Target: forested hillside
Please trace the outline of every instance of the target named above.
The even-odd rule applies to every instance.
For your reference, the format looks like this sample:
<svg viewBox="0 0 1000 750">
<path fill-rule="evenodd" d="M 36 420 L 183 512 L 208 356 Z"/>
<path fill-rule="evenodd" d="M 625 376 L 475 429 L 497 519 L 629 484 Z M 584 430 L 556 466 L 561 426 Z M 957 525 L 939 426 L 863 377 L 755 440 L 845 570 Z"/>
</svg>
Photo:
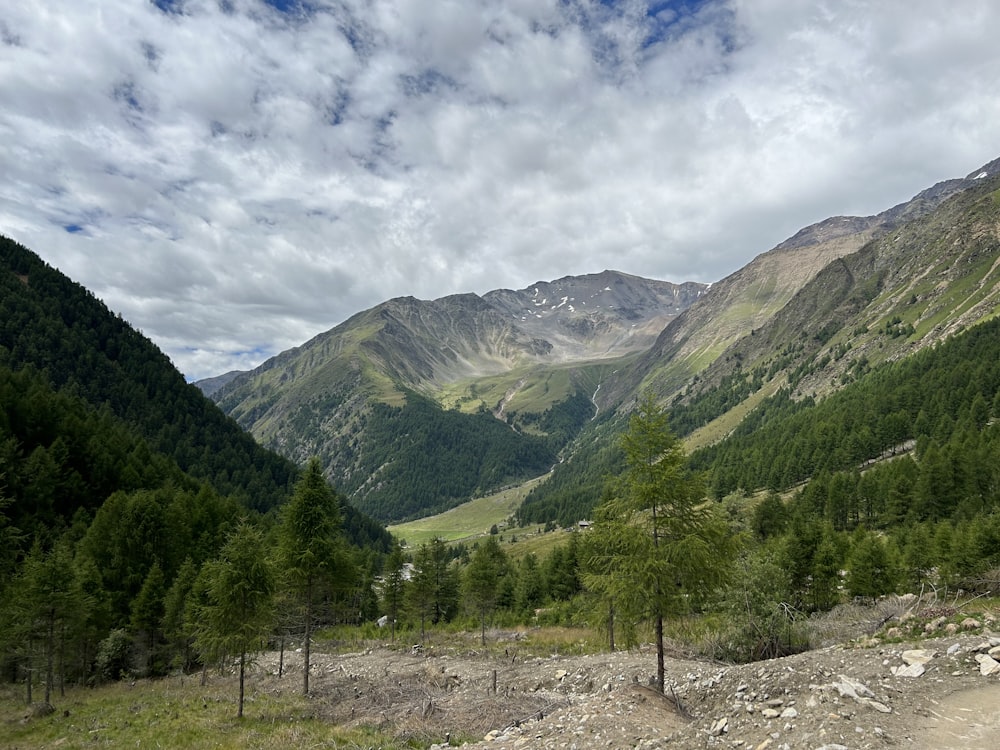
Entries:
<svg viewBox="0 0 1000 750">
<path fill-rule="evenodd" d="M 443 409 L 431 400 L 410 391 L 402 408 L 374 403 L 364 427 L 366 445 L 359 448 L 357 479 L 346 484 L 360 509 L 381 520 L 394 521 L 441 511 L 500 486 L 521 482 L 545 472 L 555 462 L 555 453 L 542 438 L 515 432 L 487 412 L 471 415 Z"/>
<path fill-rule="evenodd" d="M 544 473 L 595 412 L 593 398 L 604 378 L 649 346 L 666 323 L 701 297 L 707 285 L 696 283 L 676 284 L 607 271 L 537 283 L 524 290 L 495 290 L 484 295 L 456 294 L 430 301 L 401 296 L 380 304 L 222 384 L 213 381 L 201 383 L 220 407 L 263 444 L 298 462 L 313 454 L 321 457 L 328 476 L 344 488 L 352 502 L 388 521 L 433 514 L 474 497 Z M 386 417 L 406 423 L 405 429 L 389 426 Z"/>
<path fill-rule="evenodd" d="M 833 472 L 842 472 L 832 504 L 840 507 L 837 511 L 819 502 L 819 512 L 841 529 L 863 523 L 881 528 L 901 521 L 952 518 L 956 512 L 965 518 L 988 509 L 1000 486 L 1000 445 L 995 444 L 994 426 L 1000 414 L 1000 319 L 994 319 L 912 357 L 877 367 L 823 400 L 791 398 L 791 384 L 780 389 L 750 412 L 725 440 L 691 453 L 692 466 L 706 474 L 713 494 L 718 500 L 734 492 L 784 491 L 811 480 L 809 493 L 823 492 Z M 532 491 L 516 515 L 523 525 L 555 519 L 564 525 L 588 516 L 599 498 L 604 479 L 619 472 L 622 458 L 614 443 L 600 431 L 620 432 L 624 422 L 611 420 L 591 431 L 572 460 L 557 468 L 551 480 Z M 727 380 L 688 404 L 668 409 L 674 431 L 682 437 L 725 411 L 724 405 L 761 388 L 750 373 Z"/>
<path fill-rule="evenodd" d="M 819 403 L 812 399 L 791 400 L 789 387 L 768 398 L 741 423 L 727 440 L 693 453 L 692 464 L 711 473 L 714 493 L 718 498 L 737 490 L 784 489 L 810 479 L 844 471 L 857 473 L 881 459 L 905 455 L 897 461 L 887 461 L 866 471 L 866 479 L 895 473 L 906 477 L 907 487 L 887 486 L 876 501 L 848 511 L 843 518 L 881 526 L 906 518 L 949 518 L 961 506 L 975 514 L 985 493 L 1000 487 L 1000 462 L 986 460 L 999 455 L 1000 446 L 990 446 L 993 420 L 1000 416 L 1000 319 L 994 319 L 907 359 L 883 365 Z M 940 460 L 948 464 L 946 486 L 930 478 L 941 471 Z M 896 507 L 889 516 L 885 501 L 891 495 Z M 915 487 L 923 487 L 922 496 L 911 495 Z"/>
<path fill-rule="evenodd" d="M 255 555 L 266 559 L 284 507 L 301 473 L 291 462 L 261 448 L 182 377 L 156 347 L 82 288 L 15 243 L 0 238 L 0 592 L 0 669 L 9 679 L 25 679 L 28 689 L 46 673 L 46 701 L 54 673 L 78 681 L 115 678 L 124 670 L 161 675 L 173 661 L 188 664 L 192 656 L 195 583 L 210 572 L 234 535 L 259 534 Z M 391 540 L 384 528 L 347 504 L 345 498 L 327 487 L 335 509 L 331 531 L 338 541 L 339 584 L 328 591 L 323 617 L 355 621 L 373 612 L 371 578 Z"/>
<path fill-rule="evenodd" d="M 0 237 L 0 363 L 13 370 L 30 367 L 42 377 L 34 387 L 62 391 L 78 399 L 78 410 L 85 404 L 100 411 L 107 423 L 112 416 L 120 420 L 119 431 L 131 431 L 141 442 L 140 455 L 152 454 L 154 467 L 166 461 L 193 479 L 205 482 L 221 495 L 235 498 L 243 507 L 264 512 L 283 504 L 298 473 L 295 464 L 258 444 L 181 375 L 160 350 L 84 288 L 42 261 L 36 254 L 8 238 Z M 73 429 L 50 426 L 43 436 L 22 436 L 31 446 L 19 445 L 17 452 L 28 457 L 37 446 L 47 450 L 55 442 L 57 466 L 62 475 L 72 477 L 77 465 L 86 473 L 115 459 L 94 460 L 76 455 L 73 466 L 57 463 L 63 448 L 56 438 L 74 445 L 80 442 Z M 382 527 L 345 504 L 345 525 L 357 545 L 373 543 L 386 550 L 389 537 Z M 71 517 L 77 506 L 73 505 L 74 489 L 59 493 L 62 516 Z M 88 507 L 94 508 L 107 483 L 96 489 Z M 109 440 L 106 447 L 110 453 L 120 441 Z M 14 472 L 8 468 L 8 484 L 16 481 Z"/>
<path fill-rule="evenodd" d="M 924 349 L 947 344 L 952 336 L 991 319 L 1000 307 L 1000 180 L 995 162 L 925 201 L 921 196 L 888 213 L 878 236 L 854 252 L 834 258 L 776 310 L 684 381 L 677 380 L 679 354 L 696 346 L 699 329 L 713 330 L 711 313 L 728 322 L 743 299 L 734 287 L 747 282 L 751 290 L 771 282 L 749 271 L 764 259 L 773 265 L 808 240 L 789 240 L 724 281 L 675 319 L 648 353 L 604 384 L 603 393 L 620 392 L 623 381 L 655 393 L 670 412 L 672 430 L 682 437 L 691 436 L 695 445 L 715 444 L 694 459 L 710 475 L 717 497 L 739 488 L 787 490 L 828 465 L 842 468 L 875 459 L 900 442 L 917 438 L 905 427 L 899 393 L 883 381 L 868 380 L 875 392 L 861 409 L 838 400 L 837 391 L 874 373 L 890 380 L 898 375 L 891 363 L 903 363 Z M 608 436 L 624 429 L 611 422 L 589 426 L 574 446 L 576 455 L 557 468 L 550 481 L 534 489 L 517 514 L 523 524 L 555 518 L 564 524 L 587 516 L 601 493 L 597 478 L 615 473 L 620 465 Z M 799 415 L 805 431 L 794 424 L 781 425 L 781 447 L 768 451 L 757 429 L 780 413 L 808 408 L 822 402 L 821 412 L 846 410 L 857 416 L 834 435 L 818 438 L 808 430 L 824 420 L 808 410 Z M 977 362 L 975 351 L 957 350 L 951 356 Z M 926 395 L 920 427 L 926 434 L 926 417 L 933 399 Z M 992 402 L 991 384 L 977 381 L 987 402 Z M 960 381 L 968 373 L 941 376 L 941 382 Z M 627 391 L 620 396 L 626 411 L 635 393 Z M 821 234 L 831 231 L 825 222 L 815 226 Z M 912 425 L 918 414 L 910 413 L 905 424 Z"/>
<path fill-rule="evenodd" d="M 296 470 L 290 461 L 260 447 L 196 389 L 188 383 L 158 348 L 84 288 L 43 262 L 37 255 L 9 239 L 0 237 L 0 361 L 14 368 L 30 365 L 43 372 L 55 389 L 68 388 L 94 406 L 105 406 L 111 413 L 136 427 L 154 450 L 174 458 L 180 468 L 198 478 L 208 480 L 223 494 L 236 494 L 246 506 L 263 511 L 275 507 L 286 497 Z"/>
</svg>

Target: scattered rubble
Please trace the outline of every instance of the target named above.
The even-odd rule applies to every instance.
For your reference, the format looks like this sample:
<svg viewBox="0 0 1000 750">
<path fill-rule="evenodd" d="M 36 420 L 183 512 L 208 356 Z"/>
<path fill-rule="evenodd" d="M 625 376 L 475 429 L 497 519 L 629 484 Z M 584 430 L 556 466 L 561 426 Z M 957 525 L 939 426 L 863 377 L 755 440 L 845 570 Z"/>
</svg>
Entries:
<svg viewBox="0 0 1000 750">
<path fill-rule="evenodd" d="M 962 622 L 953 634 L 911 643 L 887 643 L 871 638 L 855 644 L 833 646 L 776 660 L 745 665 L 730 665 L 687 659 L 670 659 L 666 666 L 666 696 L 650 687 L 655 664 L 650 650 L 579 656 L 521 657 L 501 644 L 482 652 L 428 648 L 418 652 L 378 648 L 359 654 L 316 656 L 315 699 L 318 714 L 338 723 L 376 726 L 440 750 L 448 745 L 480 750 L 619 748 L 701 748 L 857 750 L 903 746 L 924 750 L 958 747 L 968 750 L 995 748 L 1000 731 L 1000 637 L 981 624 L 977 629 Z M 297 686 L 295 669 L 280 680 L 272 676 L 263 684 Z"/>
</svg>

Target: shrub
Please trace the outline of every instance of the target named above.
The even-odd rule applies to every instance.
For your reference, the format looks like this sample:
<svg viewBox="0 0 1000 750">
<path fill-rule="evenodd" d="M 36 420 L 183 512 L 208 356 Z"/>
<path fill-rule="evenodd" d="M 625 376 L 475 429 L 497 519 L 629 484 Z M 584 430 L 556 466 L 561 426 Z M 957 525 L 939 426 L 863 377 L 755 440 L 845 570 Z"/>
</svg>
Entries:
<svg viewBox="0 0 1000 750">
<path fill-rule="evenodd" d="M 132 639 L 124 629 L 114 629 L 98 646 L 95 662 L 96 674 L 98 681 L 117 681 L 130 674 L 132 665 Z"/>
</svg>

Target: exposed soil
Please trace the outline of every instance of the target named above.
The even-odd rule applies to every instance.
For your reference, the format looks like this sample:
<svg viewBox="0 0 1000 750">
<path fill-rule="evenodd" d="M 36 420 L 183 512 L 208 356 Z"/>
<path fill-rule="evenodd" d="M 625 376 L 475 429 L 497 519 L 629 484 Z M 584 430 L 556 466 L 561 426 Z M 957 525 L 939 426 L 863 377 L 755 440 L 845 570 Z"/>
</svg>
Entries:
<svg viewBox="0 0 1000 750">
<path fill-rule="evenodd" d="M 907 643 L 881 643 L 871 638 L 862 645 L 834 646 L 776 660 L 736 666 L 686 658 L 671 658 L 666 665 L 667 696 L 649 687 L 656 659 L 648 649 L 595 655 L 538 657 L 523 654 L 513 634 L 498 634 L 488 650 L 465 648 L 392 649 L 381 647 L 345 655 L 315 654 L 312 682 L 316 715 L 340 724 L 376 726 L 401 739 L 474 748 L 659 748 L 664 747 L 805 748 L 826 750 L 904 747 L 922 750 L 957 748 L 971 750 L 1000 748 L 1000 675 L 984 676 L 979 663 L 1000 638 L 988 627 Z M 260 664 L 268 673 L 256 686 L 267 691 L 298 690 L 301 684 L 301 656 L 286 654 L 285 675 L 277 678 L 277 654 L 269 654 Z M 923 667 L 902 672 L 915 658 L 910 649 L 922 650 Z"/>
</svg>

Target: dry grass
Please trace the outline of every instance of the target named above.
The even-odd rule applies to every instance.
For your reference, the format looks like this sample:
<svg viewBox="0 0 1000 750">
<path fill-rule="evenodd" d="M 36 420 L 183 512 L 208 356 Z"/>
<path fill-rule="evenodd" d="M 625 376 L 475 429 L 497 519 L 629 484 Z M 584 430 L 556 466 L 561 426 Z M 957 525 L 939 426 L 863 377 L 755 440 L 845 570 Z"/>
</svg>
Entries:
<svg viewBox="0 0 1000 750">
<path fill-rule="evenodd" d="M 111 684 L 95 688 L 72 687 L 53 698 L 54 712 L 38 717 L 25 705 L 23 688 L 5 685 L 0 693 L 0 732 L 4 747 L 23 749 L 59 747 L 64 749 L 106 747 L 184 748 L 212 750 L 315 747 L 342 748 L 404 747 L 371 728 L 359 727 L 348 729 L 332 724 L 315 715 L 315 705 L 287 688 L 265 688 L 251 680 L 248 684 L 244 719 L 236 719 L 237 684 L 234 678 L 212 675 L 204 688 L 196 676 L 172 677 L 161 680 Z"/>
</svg>

